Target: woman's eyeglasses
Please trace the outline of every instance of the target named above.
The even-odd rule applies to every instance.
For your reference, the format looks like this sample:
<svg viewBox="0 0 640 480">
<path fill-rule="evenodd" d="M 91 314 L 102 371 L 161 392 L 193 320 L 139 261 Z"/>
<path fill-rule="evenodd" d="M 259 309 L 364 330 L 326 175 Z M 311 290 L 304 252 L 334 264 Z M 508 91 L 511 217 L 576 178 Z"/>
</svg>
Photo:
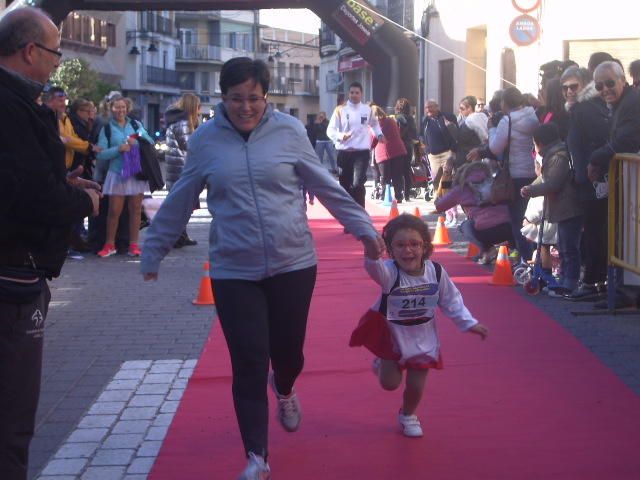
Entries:
<svg viewBox="0 0 640 480">
<path fill-rule="evenodd" d="M 570 90 L 570 91 L 575 92 L 577 91 L 580 85 L 578 84 L 580 83 L 574 83 L 570 84 L 563 84 L 562 87 L 563 92 L 566 93 Z"/>
<path fill-rule="evenodd" d="M 241 96 L 232 95 L 230 96 L 224 96 L 224 100 L 229 100 L 233 105 L 240 106 L 247 102 L 252 106 L 256 105 L 261 102 L 266 100 L 266 96 L 250 96 L 245 98 Z"/>
<path fill-rule="evenodd" d="M 609 79 L 602 82 L 596 82 L 595 85 L 595 89 L 598 91 L 602 91 L 605 87 L 611 89 L 615 86 L 616 82 L 615 80 Z"/>
</svg>

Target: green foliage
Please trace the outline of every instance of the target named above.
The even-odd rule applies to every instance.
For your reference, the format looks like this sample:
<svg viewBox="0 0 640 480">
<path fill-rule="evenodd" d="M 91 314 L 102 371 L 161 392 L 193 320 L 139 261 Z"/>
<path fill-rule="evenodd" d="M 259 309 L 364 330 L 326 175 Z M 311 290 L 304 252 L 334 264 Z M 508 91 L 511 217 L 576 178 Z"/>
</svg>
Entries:
<svg viewBox="0 0 640 480">
<path fill-rule="evenodd" d="M 70 99 L 85 98 L 93 101 L 97 104 L 109 91 L 118 89 L 118 86 L 111 84 L 100 79 L 98 72 L 92 69 L 86 60 L 77 58 L 71 58 L 63 61 L 51 77 L 50 82 L 65 89 Z"/>
</svg>

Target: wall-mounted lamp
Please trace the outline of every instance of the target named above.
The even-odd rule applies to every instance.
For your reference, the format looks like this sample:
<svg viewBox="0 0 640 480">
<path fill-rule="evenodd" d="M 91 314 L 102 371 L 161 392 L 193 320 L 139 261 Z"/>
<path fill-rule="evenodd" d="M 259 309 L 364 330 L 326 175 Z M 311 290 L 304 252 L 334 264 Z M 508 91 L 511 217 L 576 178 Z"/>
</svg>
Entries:
<svg viewBox="0 0 640 480">
<path fill-rule="evenodd" d="M 144 31 L 131 30 L 126 32 L 126 43 L 128 44 L 131 39 L 134 43 L 132 47 L 129 52 L 130 55 L 140 55 L 140 51 L 135 42 L 137 38 L 149 39 L 150 41 L 149 47 L 147 48 L 147 52 L 154 53 L 158 51 L 155 41 L 148 32 Z"/>
</svg>

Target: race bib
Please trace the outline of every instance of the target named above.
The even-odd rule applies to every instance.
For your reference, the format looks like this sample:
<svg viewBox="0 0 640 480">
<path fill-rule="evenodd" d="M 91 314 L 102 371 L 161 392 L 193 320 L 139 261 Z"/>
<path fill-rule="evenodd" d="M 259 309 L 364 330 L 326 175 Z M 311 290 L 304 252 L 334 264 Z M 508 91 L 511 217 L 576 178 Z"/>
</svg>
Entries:
<svg viewBox="0 0 640 480">
<path fill-rule="evenodd" d="M 389 295 L 387 301 L 387 319 L 394 323 L 410 325 L 430 319 L 434 316 L 438 300 L 438 284 L 422 284 L 422 285 L 399 287 L 393 290 Z"/>
</svg>

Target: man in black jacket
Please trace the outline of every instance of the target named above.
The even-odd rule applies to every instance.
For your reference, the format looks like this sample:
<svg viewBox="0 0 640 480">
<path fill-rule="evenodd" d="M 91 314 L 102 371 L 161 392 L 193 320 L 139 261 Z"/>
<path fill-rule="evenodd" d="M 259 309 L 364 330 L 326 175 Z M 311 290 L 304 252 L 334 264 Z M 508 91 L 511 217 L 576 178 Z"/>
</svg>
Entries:
<svg viewBox="0 0 640 480">
<path fill-rule="evenodd" d="M 598 65 L 594 72 L 594 85 L 609 109 L 610 119 L 609 142 L 592 152 L 587 169 L 588 178 L 597 185 L 603 182 L 604 176 L 609 170 L 610 163 L 616 153 L 637 153 L 640 149 L 640 94 L 627 83 L 623 69 L 617 62 L 607 61 Z M 616 307 L 627 306 L 632 302 L 619 291 L 616 296 Z M 607 301 L 595 303 L 595 308 L 607 308 Z M 616 274 L 618 280 L 614 279 L 616 286 L 620 285 L 621 275 Z M 608 188 L 603 184 L 603 195 L 606 195 Z M 600 191 L 596 195 L 600 198 Z"/>
<path fill-rule="evenodd" d="M 60 35 L 53 22 L 42 11 L 31 8 L 20 8 L 4 15 L 0 20 L 0 116 L 4 120 L 0 132 L 0 476 L 5 480 L 23 480 L 27 478 L 28 450 L 34 431 L 35 417 L 40 388 L 43 336 L 50 295 L 45 279 L 58 276 L 66 256 L 72 224 L 97 211 L 99 193 L 91 188 L 93 183 L 79 179 L 67 180 L 64 146 L 60 138 L 55 113 L 35 102 L 50 74 L 60 64 Z"/>
</svg>

